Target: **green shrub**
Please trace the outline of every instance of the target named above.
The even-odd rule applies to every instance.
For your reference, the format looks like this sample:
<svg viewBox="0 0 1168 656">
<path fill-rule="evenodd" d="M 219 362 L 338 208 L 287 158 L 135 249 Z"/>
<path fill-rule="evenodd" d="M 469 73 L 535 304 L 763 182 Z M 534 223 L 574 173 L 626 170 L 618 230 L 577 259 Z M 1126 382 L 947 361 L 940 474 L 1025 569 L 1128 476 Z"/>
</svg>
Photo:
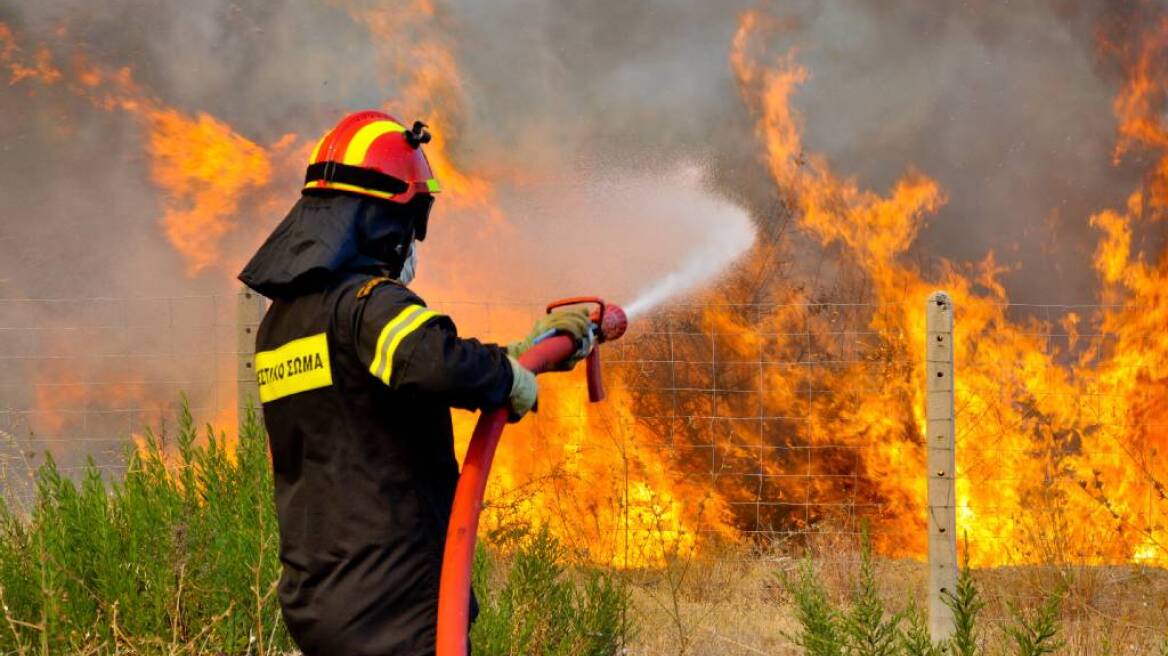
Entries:
<svg viewBox="0 0 1168 656">
<path fill-rule="evenodd" d="M 254 413 L 246 417 L 236 449 L 229 449 L 225 437 L 207 429 L 202 440 L 191 416 L 184 406 L 177 430 L 177 451 L 169 461 L 164 451 L 164 438 L 147 432 L 143 449 L 127 453 L 127 472 L 120 482 L 106 483 L 92 460 L 78 483 L 63 475 L 50 456 L 37 472 L 37 502 L 28 516 L 20 516 L 0 504 L 0 590 L 5 616 L 0 638 L 0 651 L 20 653 L 199 653 L 211 648 L 229 654 L 273 654 L 291 648 L 280 618 L 273 588 L 278 577 L 277 538 L 266 438 Z"/>
<path fill-rule="evenodd" d="M 974 580 L 967 560 L 959 575 L 955 592 L 942 591 L 943 601 L 954 613 L 954 632 L 949 642 L 951 652 L 957 656 L 976 656 L 978 652 L 978 616 L 985 605 Z"/>
<path fill-rule="evenodd" d="M 783 634 L 809 656 L 940 656 L 945 653 L 960 656 L 975 656 L 980 653 L 979 616 L 985 605 L 967 562 L 961 570 L 955 590 L 943 592 L 943 600 L 954 614 L 954 634 L 944 644 L 934 644 L 930 638 L 927 617 L 915 600 L 910 600 L 905 608 L 897 612 L 889 612 L 878 595 L 871 543 L 865 530 L 859 567 L 846 607 L 836 608 L 809 559 L 803 561 L 795 575 L 781 572 L 777 575 L 793 601 L 795 618 L 800 627 L 795 634 Z M 1012 653 L 1022 656 L 1039 656 L 1055 653 L 1064 646 L 1058 635 L 1060 629 L 1058 621 L 1062 590 L 1047 598 L 1039 608 L 1029 615 L 1011 606 L 1013 621 L 1003 628 L 1013 647 Z"/>
<path fill-rule="evenodd" d="M 851 594 L 851 607 L 841 614 L 841 626 L 848 653 L 857 656 L 895 656 L 898 652 L 900 633 L 899 626 L 905 612 L 888 614 L 878 592 L 871 542 L 866 527 L 863 532 L 860 569 Z"/>
<path fill-rule="evenodd" d="M 1060 589 L 1048 597 L 1033 614 L 1024 613 L 1015 605 L 1011 604 L 1010 607 L 1013 623 L 1005 628 L 1006 633 L 1014 644 L 1018 656 L 1041 656 L 1055 653 L 1065 645 L 1058 639 L 1059 627 L 1059 613 L 1064 591 Z"/>
<path fill-rule="evenodd" d="M 778 574 L 781 584 L 794 601 L 796 618 L 800 626 L 799 633 L 785 636 L 795 644 L 801 647 L 808 656 L 841 656 L 846 653 L 843 632 L 840 626 L 840 614 L 833 606 L 824 587 L 821 583 L 810 559 L 805 559 L 794 576 L 784 572 Z"/>
<path fill-rule="evenodd" d="M 209 428 L 201 434 L 184 405 L 171 453 L 167 453 L 165 436 L 148 431 L 142 448 L 127 452 L 127 474 L 118 482 L 106 482 L 92 461 L 78 482 L 63 475 L 50 456 L 37 473 L 37 503 L 27 515 L 18 514 L 0 501 L 0 654 L 219 654 L 258 656 L 295 651 L 281 619 L 275 592 L 279 575 L 278 540 L 266 435 L 254 412 L 246 417 L 235 449 Z M 559 544 L 541 532 L 519 547 L 500 591 L 491 594 L 485 583 L 492 568 L 489 558 L 476 559 L 476 581 L 485 606 L 474 631 L 475 654 L 527 654 L 557 656 L 609 656 L 619 651 L 628 596 L 610 575 L 588 571 L 576 582 L 564 572 Z"/>
<path fill-rule="evenodd" d="M 917 604 L 911 604 L 903 616 L 907 621 L 907 627 L 901 630 L 899 638 L 900 652 L 906 656 L 942 656 L 943 652 L 942 648 L 932 642 L 928 626 L 927 615 Z"/>
<path fill-rule="evenodd" d="M 581 583 L 573 582 L 562 564 L 564 554 L 560 544 L 544 530 L 523 539 L 513 556 L 502 586 L 495 593 L 488 589 L 496 564 L 481 551 L 475 567 L 475 588 L 479 595 L 480 613 L 472 628 L 471 636 L 475 656 L 611 656 L 620 652 L 625 635 L 623 624 L 628 600 L 624 589 L 610 574 L 595 570 L 584 571 Z"/>
</svg>

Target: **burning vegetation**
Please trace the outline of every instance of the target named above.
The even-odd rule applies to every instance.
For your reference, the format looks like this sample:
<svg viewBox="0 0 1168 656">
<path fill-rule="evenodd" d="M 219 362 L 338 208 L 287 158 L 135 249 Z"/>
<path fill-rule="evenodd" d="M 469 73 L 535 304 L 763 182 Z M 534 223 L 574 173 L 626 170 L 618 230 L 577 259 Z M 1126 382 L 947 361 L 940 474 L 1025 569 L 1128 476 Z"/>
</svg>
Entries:
<svg viewBox="0 0 1168 656">
<path fill-rule="evenodd" d="M 944 185 L 913 164 L 882 192 L 848 174 L 848 165 L 817 151 L 805 133 L 816 117 L 800 111 L 800 90 L 816 75 L 796 49 L 775 46 L 798 26 L 761 10 L 742 11 L 727 47 L 731 101 L 744 107 L 754 142 L 746 147 L 758 197 L 742 201 L 753 209 L 759 234 L 751 250 L 686 304 L 648 313 L 609 371 L 620 376 L 605 407 L 586 407 L 577 382 L 546 381 L 540 416 L 509 430 L 488 489 L 488 527 L 504 532 L 516 517 L 544 524 L 569 547 L 597 561 L 628 566 L 656 563 L 715 541 L 819 532 L 855 532 L 861 519 L 871 521 L 876 549 L 889 556 L 921 556 L 925 547 L 924 300 L 933 289 L 947 289 L 957 308 L 958 519 L 971 561 L 978 565 L 1050 561 L 1168 564 L 1168 467 L 1168 265 L 1163 236 L 1168 203 L 1168 14 L 1148 4 L 1139 19 L 1099 20 L 1094 47 L 1103 66 L 1120 71 L 1112 107 L 1117 131 L 1113 162 L 1140 169 L 1124 203 L 1080 218 L 1095 230 L 1094 271 L 1099 294 L 1058 315 L 1012 306 L 999 256 L 992 251 L 974 263 L 945 259 L 922 266 L 918 239 L 951 199 Z M 272 139 L 253 137 L 222 117 L 169 105 L 127 66 L 111 68 L 87 59 L 85 50 L 45 45 L 0 23 L 0 59 L 11 96 L 49 95 L 53 103 L 123 114 L 137 123 L 144 171 L 157 191 L 157 227 L 189 278 L 222 294 L 244 255 L 285 210 L 315 135 L 307 126 L 278 127 Z M 373 41 L 391 112 L 425 117 L 436 135 L 428 151 L 450 209 L 423 260 L 424 293 L 433 300 L 503 300 L 496 290 L 514 290 L 493 255 L 467 254 L 468 244 L 517 240 L 517 219 L 506 210 L 507 191 L 564 180 L 515 167 L 504 143 L 485 139 L 493 165 L 462 165 L 458 143 L 468 132 L 475 99 L 442 7 L 425 0 L 391 12 L 368 3 L 335 2 Z M 493 338 L 520 334 L 528 324 L 530 305 L 449 306 L 460 323 L 489 326 Z M 76 367 L 28 371 L 30 379 L 54 381 L 39 388 L 34 402 L 53 434 L 68 433 L 67 419 L 55 411 L 81 388 L 64 385 Z M 86 400 L 91 406 L 157 401 L 156 393 L 112 386 Z M 808 284 L 798 251 L 810 246 L 829 255 L 828 284 Z M 320 117 L 368 94 L 321 102 Z M 234 425 L 234 404 L 218 408 L 217 424 Z M 458 434 L 468 437 L 474 417 L 459 415 Z"/>
</svg>

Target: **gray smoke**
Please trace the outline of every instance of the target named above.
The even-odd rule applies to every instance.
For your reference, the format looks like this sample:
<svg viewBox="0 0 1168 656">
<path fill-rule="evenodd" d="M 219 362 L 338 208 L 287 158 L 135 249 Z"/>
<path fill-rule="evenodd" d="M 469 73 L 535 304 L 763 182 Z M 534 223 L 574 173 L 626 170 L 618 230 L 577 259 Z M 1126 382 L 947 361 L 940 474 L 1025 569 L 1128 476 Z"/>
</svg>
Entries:
<svg viewBox="0 0 1168 656">
<path fill-rule="evenodd" d="M 740 12 L 758 3 L 685 0 L 572 2 L 449 0 L 400 35 L 375 35 L 345 8 L 408 10 L 371 0 L 178 1 L 0 0 L 0 19 L 14 31 L 28 56 L 44 46 L 67 74 L 77 54 L 106 69 L 129 67 L 147 93 L 188 114 L 207 112 L 263 146 L 290 132 L 312 140 L 349 110 L 379 106 L 404 94 L 404 79 L 386 55 L 410 58 L 416 38 L 436 38 L 453 48 L 462 76 L 454 97 L 451 153 L 462 170 L 498 180 L 495 194 L 510 227 L 482 235 L 484 217 L 439 203 L 420 261 L 420 283 L 458 273 L 475 298 L 541 300 L 549 296 L 592 291 L 626 299 L 667 275 L 734 214 L 703 216 L 700 201 L 630 230 L 630 222 L 664 208 L 678 169 L 704 169 L 704 190 L 748 209 L 763 240 L 787 219 L 762 159 L 752 117 L 739 96 L 727 57 Z M 1110 102 L 1122 81 L 1113 63 L 1098 56 L 1097 33 L 1127 38 L 1153 13 L 1168 11 L 1165 2 L 920 3 L 903 0 L 790 0 L 767 9 L 793 27 L 766 45 L 776 58 L 791 49 L 812 75 L 793 100 L 806 119 L 806 146 L 827 155 L 837 172 L 882 192 L 911 166 L 936 179 L 951 199 L 929 222 L 908 257 L 930 271 L 944 258 L 967 263 L 995 251 L 1013 299 L 1028 302 L 1090 302 L 1096 283 L 1088 261 L 1097 237 L 1086 220 L 1099 209 L 1121 206 L 1147 162 L 1110 163 L 1116 135 Z M 0 86 L 0 198 L 0 328 L 49 326 L 55 319 L 2 299 L 37 297 L 139 297 L 232 292 L 235 269 L 282 215 L 283 207 L 247 202 L 224 241 L 225 262 L 192 278 L 161 232 L 162 198 L 151 181 L 142 124 L 128 113 L 98 110 L 63 84 L 45 86 L 28 80 Z M 795 275 L 832 269 L 833 256 L 797 235 Z M 24 343 L 8 342 L 1 354 L 24 358 L 58 347 L 32 332 Z M 272 193 L 296 197 L 296 167 L 283 167 L 272 182 Z M 28 406 L 29 398 L 13 399 L 11 371 L 1 382 L 0 409 Z M 1159 248 L 1163 229 L 1139 236 L 1145 249 Z M 660 193 L 635 193 L 660 179 Z"/>
<path fill-rule="evenodd" d="M 882 190 L 912 165 L 938 180 L 951 200 L 924 231 L 912 256 L 927 266 L 939 257 L 971 261 L 993 249 L 1011 272 L 1009 290 L 1020 300 L 1083 301 L 1094 283 L 1086 261 L 1096 238 L 1085 219 L 1100 208 L 1118 206 L 1139 177 L 1135 166 L 1109 163 L 1115 134 L 1110 104 L 1118 79 L 1096 55 L 1095 31 L 1122 22 L 1113 3 L 1052 1 L 1027 3 L 804 2 L 779 3 L 769 9 L 799 27 L 772 43 L 776 55 L 792 47 L 813 75 L 794 100 L 806 117 L 807 147 L 826 153 L 839 172 Z M 726 58 L 740 11 L 756 3 L 650 2 L 545 3 L 528 0 L 497 2 L 455 0 L 440 5 L 436 26 L 455 50 L 465 83 L 455 155 L 467 171 L 532 168 L 556 172 L 564 184 L 589 184 L 584 168 L 616 179 L 630 171 L 667 171 L 696 162 L 707 166 L 711 188 L 752 209 L 761 224 L 773 219 L 775 194 L 762 166 L 752 120 L 739 99 Z M 259 144 L 273 143 L 281 134 L 317 135 L 347 109 L 379 105 L 401 92 L 377 52 L 385 48 L 338 4 L 298 1 L 241 3 L 48 0 L 0 5 L 0 17 L 29 45 L 43 42 L 64 63 L 78 51 L 105 67 L 129 66 L 145 88 L 185 112 L 207 111 Z M 189 281 L 155 228 L 161 210 L 143 161 L 140 127 L 128 116 L 97 111 L 63 91 L 20 84 L 0 88 L 6 110 L 0 185 L 6 202 L 0 246 L 0 296 L 162 293 L 174 289 L 222 289 L 225 269 Z M 278 216 L 242 217 L 233 250 L 242 255 Z M 511 215 L 518 232 L 555 216 Z M 618 236 L 620 220 L 598 216 L 597 231 Z M 523 191 L 500 190 L 505 209 Z"/>
</svg>

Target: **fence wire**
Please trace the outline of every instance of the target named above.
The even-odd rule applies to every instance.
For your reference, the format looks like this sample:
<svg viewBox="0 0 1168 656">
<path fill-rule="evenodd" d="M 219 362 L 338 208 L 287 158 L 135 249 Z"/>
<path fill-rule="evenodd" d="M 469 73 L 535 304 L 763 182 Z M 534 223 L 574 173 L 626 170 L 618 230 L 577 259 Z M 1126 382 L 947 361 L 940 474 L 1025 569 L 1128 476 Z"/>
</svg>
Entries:
<svg viewBox="0 0 1168 656">
<path fill-rule="evenodd" d="M 893 556 L 924 556 L 923 352 L 913 340 L 923 339 L 922 298 L 898 304 L 671 305 L 633 322 L 628 336 L 603 348 L 606 376 L 612 396 L 607 414 L 585 407 L 580 377 L 552 375 L 541 379 L 541 409 L 527 430 L 542 441 L 514 440 L 499 451 L 511 485 L 560 514 L 603 502 L 623 513 L 625 522 L 596 520 L 599 532 L 625 533 L 612 544 L 628 550 L 629 531 L 705 532 L 757 543 L 855 536 L 866 523 L 879 549 Z M 1000 309 L 1010 328 L 987 334 L 964 334 L 960 306 L 956 306 L 957 382 L 958 523 L 963 550 L 978 564 L 1165 562 L 1164 397 L 1140 397 L 1113 364 L 1117 336 L 1089 319 L 1120 306 L 1011 306 Z M 117 477 L 134 434 L 175 426 L 184 397 L 196 419 L 230 430 L 236 419 L 238 341 L 234 294 L 158 298 L 0 299 L 0 468 L 6 497 L 28 503 L 32 490 L 30 473 L 49 451 L 69 475 L 92 465 Z M 527 303 L 441 302 L 432 305 L 455 318 L 462 334 L 500 343 L 517 338 L 543 310 Z M 529 513 L 533 503 L 504 496 L 494 501 Z"/>
</svg>

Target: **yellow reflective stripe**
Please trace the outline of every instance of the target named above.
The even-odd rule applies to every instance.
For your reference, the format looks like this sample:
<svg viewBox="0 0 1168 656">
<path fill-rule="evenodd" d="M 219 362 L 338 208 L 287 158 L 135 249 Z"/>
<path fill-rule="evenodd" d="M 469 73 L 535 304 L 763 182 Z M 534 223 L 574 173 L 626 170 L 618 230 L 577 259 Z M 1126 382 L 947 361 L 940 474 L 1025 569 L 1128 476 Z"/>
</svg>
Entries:
<svg viewBox="0 0 1168 656">
<path fill-rule="evenodd" d="M 420 305 L 410 305 L 402 311 L 385 325 L 380 334 L 377 342 L 374 360 L 369 369 L 372 374 L 382 380 L 384 384 L 389 385 L 392 376 L 394 355 L 401 342 L 430 319 L 435 317 L 439 314 Z"/>
<path fill-rule="evenodd" d="M 310 336 L 294 340 L 275 349 L 256 353 L 255 366 L 261 404 L 295 394 L 333 385 L 326 332 Z"/>
<path fill-rule="evenodd" d="M 320 180 L 316 180 L 305 184 L 305 188 L 313 188 L 336 189 L 344 191 L 350 191 L 388 200 L 393 198 L 395 194 L 365 188 L 353 185 L 331 181 Z"/>
<path fill-rule="evenodd" d="M 375 121 L 361 127 L 350 140 L 343 159 L 343 164 L 354 165 L 361 165 L 365 159 L 368 151 L 374 141 L 378 138 L 391 132 L 404 132 L 405 128 L 399 124 L 389 121 Z"/>
<path fill-rule="evenodd" d="M 370 371 L 373 375 L 378 376 L 383 364 L 383 352 L 385 344 L 395 332 L 398 327 L 424 309 L 421 305 L 410 305 L 400 312 L 384 326 L 380 333 L 374 352 L 375 354 L 374 359 L 370 367 Z"/>
<path fill-rule="evenodd" d="M 420 315 L 396 334 L 387 346 L 385 360 L 385 371 L 380 377 L 387 386 L 390 382 L 392 373 L 393 362 L 393 358 L 399 344 L 408 336 L 414 332 L 419 328 L 427 321 L 432 318 L 438 316 L 438 313 L 428 310 Z"/>
<path fill-rule="evenodd" d="M 426 181 L 427 190 L 431 193 L 439 193 L 441 190 L 438 180 L 434 178 L 431 178 Z"/>
</svg>

